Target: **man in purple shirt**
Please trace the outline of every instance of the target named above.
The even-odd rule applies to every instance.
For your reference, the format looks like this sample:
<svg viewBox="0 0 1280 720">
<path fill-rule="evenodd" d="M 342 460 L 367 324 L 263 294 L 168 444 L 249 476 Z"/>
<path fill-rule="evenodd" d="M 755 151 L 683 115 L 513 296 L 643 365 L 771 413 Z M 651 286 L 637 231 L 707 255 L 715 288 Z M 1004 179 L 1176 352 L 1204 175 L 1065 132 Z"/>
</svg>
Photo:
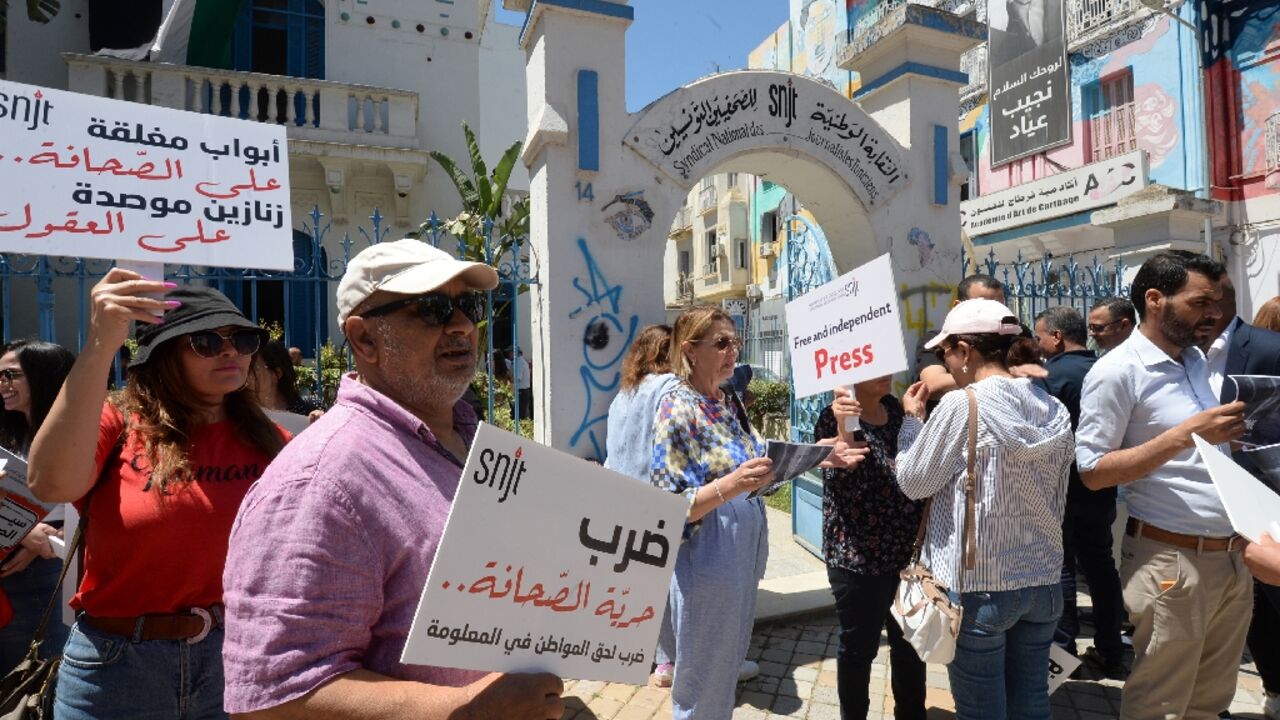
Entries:
<svg viewBox="0 0 1280 720">
<path fill-rule="evenodd" d="M 483 291 L 497 286 L 497 274 L 487 265 L 460 262 L 422 242 L 409 239 L 371 246 L 352 259 L 336 293 L 339 319 L 355 359 L 357 372 L 342 379 L 336 405 L 282 451 L 244 500 L 232 533 L 224 578 L 226 611 L 225 710 L 245 718 L 477 718 L 545 720 L 563 715 L 561 679 L 549 674 L 493 674 L 400 664 L 402 650 L 447 518 L 477 421 L 473 409 L 460 400 L 477 367 L 477 323 L 484 314 Z"/>
</svg>

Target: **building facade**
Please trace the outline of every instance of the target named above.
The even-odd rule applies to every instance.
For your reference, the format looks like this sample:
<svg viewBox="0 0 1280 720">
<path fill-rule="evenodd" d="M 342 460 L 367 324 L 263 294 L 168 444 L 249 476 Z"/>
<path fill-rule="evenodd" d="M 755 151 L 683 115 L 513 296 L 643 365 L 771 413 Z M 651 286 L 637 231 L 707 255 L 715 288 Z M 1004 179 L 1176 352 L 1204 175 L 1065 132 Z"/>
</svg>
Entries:
<svg viewBox="0 0 1280 720">
<path fill-rule="evenodd" d="M 491 0 L 240 0 L 220 66 L 200 66 L 125 59 L 95 47 L 90 29 L 95 17 L 118 10 L 110 0 L 67 0 L 49 23 L 34 23 L 16 5 L 9 12 L 4 48 L 4 79 L 134 102 L 285 125 L 288 137 L 292 216 L 295 224 L 295 255 L 301 268 L 312 262 L 313 207 L 322 213 L 320 225 L 332 227 L 320 251 L 325 265 L 363 247 L 376 221 L 383 238 L 398 238 L 418 228 L 433 212 L 446 219 L 461 209 L 455 186 L 427 153 L 438 150 L 468 166 L 463 122 L 475 130 L 484 158 L 493 164 L 506 148 L 526 136 L 525 56 L 518 43 L 520 29 L 491 19 Z M 316 308 L 311 300 L 286 299 L 281 288 L 267 287 L 254 300 L 259 316 L 295 327 L 321 319 L 325 336 L 336 333 L 331 293 L 326 294 L 329 307 Z M 57 311 L 58 339 L 74 348 L 79 310 L 74 293 L 60 293 Z M 17 337 L 36 334 L 35 318 L 15 312 L 8 334 Z M 527 168 L 517 162 L 507 190 L 514 196 L 528 193 Z M 175 0 L 164 0 L 158 11 L 167 12 Z M 348 235 L 356 243 L 354 251 L 342 245 Z M 191 36 L 204 31 L 198 17 Z"/>
</svg>

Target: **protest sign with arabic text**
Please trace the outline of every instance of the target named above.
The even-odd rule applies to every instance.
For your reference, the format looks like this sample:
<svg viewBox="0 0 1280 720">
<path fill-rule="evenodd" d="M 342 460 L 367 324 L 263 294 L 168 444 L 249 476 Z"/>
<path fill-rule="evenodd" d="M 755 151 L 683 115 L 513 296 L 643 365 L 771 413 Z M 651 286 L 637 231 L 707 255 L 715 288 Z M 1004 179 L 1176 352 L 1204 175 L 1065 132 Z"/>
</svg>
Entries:
<svg viewBox="0 0 1280 720">
<path fill-rule="evenodd" d="M 687 499 L 483 423 L 476 435 L 402 657 L 402 662 L 463 669 L 511 672 L 545 671 L 569 678 L 645 684 L 649 672 L 688 508 Z"/>
<path fill-rule="evenodd" d="M 292 230 L 286 133 L 282 126 L 190 112 L 0 81 L 0 251 L 160 263 L 293 270 Z"/>
<path fill-rule="evenodd" d="M 847 385 L 903 371 L 908 369 L 893 270 L 889 254 L 885 254 L 788 303 L 786 307 L 787 328 L 795 393 L 797 397 L 806 397 Z"/>
</svg>

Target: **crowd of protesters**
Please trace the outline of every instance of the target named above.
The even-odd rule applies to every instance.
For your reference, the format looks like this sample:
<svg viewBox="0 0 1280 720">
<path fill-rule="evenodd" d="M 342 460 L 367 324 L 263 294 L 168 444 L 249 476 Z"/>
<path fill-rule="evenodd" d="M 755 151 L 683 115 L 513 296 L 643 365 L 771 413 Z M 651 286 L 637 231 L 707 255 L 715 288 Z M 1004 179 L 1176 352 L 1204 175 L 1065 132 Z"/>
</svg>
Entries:
<svg viewBox="0 0 1280 720">
<path fill-rule="evenodd" d="M 355 364 L 325 413 L 298 393 L 293 374 L 301 353 L 273 340 L 216 289 L 174 286 L 115 268 L 93 289 L 87 337 L 78 357 L 53 344 L 16 340 L 0 354 L 0 446 L 27 461 L 30 491 L 46 503 L 72 503 L 83 518 L 83 573 L 71 604 L 77 618 L 69 631 L 46 633 L 42 654 L 61 654 L 53 711 L 56 718 L 560 718 L 562 680 L 547 673 L 485 673 L 402 664 L 400 655 L 479 421 L 466 396 L 476 371 L 485 292 L 498 283 L 492 267 L 460 261 L 415 239 L 374 245 L 353 257 L 337 288 L 338 319 Z M 1236 316 L 1234 288 L 1222 265 L 1205 256 L 1163 251 L 1139 268 L 1129 297 L 1100 301 L 1085 316 L 1065 306 L 1045 310 L 1027 327 L 1007 305 L 1003 286 L 991 276 L 966 277 L 941 328 L 924 343 L 919 380 L 896 398 L 890 376 L 837 391 L 813 431 L 830 449 L 824 468 L 823 549 L 840 629 L 836 679 L 843 718 L 867 717 L 871 668 L 883 631 L 888 637 L 896 718 L 925 718 L 925 666 L 889 612 L 902 569 L 917 555 L 964 610 L 949 673 L 958 718 L 1050 718 L 1046 667 L 1052 643 L 1078 654 L 1077 576 L 1084 576 L 1093 604 L 1093 642 L 1082 657 L 1108 677 L 1123 679 L 1122 718 L 1215 718 L 1230 705 L 1246 641 L 1262 678 L 1266 718 L 1280 718 L 1280 546 L 1267 536 L 1256 545 L 1236 536 L 1191 435 L 1229 450 L 1246 429 L 1229 375 L 1280 375 L 1280 313 L 1268 302 L 1252 325 Z M 737 361 L 742 344 L 732 319 L 718 308 L 696 307 L 639 333 L 623 364 L 622 388 L 608 414 L 608 467 L 686 499 L 689 507 L 655 656 L 654 682 L 671 686 L 674 718 L 716 720 L 732 716 L 736 684 L 759 670 L 745 658 L 769 547 L 761 490 L 775 480 L 760 429 L 751 425 Z M 0 566 L 0 659 L 8 669 L 21 661 L 61 571 L 52 540 L 69 535 L 58 513 L 38 524 Z M 518 350 L 492 358 L 529 409 L 531 366 Z M 108 395 L 108 378 L 135 324 L 125 388 Z M 312 422 L 298 438 L 276 421 L 287 411 Z M 1128 516 L 1116 565 L 1111 532 L 1122 504 Z"/>
</svg>

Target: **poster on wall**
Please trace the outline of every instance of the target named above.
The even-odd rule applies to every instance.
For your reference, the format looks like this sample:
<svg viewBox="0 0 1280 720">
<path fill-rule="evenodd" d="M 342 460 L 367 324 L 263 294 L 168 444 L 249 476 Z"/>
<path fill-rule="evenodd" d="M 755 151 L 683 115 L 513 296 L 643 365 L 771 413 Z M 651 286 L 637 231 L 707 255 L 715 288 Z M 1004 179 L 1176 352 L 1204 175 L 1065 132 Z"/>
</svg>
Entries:
<svg viewBox="0 0 1280 720">
<path fill-rule="evenodd" d="M 1062 0 L 993 0 L 988 7 L 989 33 L 989 73 L 992 167 L 1071 142 L 1072 126 L 1070 86 L 1068 76 L 1065 23 Z"/>
<path fill-rule="evenodd" d="M 290 270 L 294 269 L 287 145 L 285 127 L 0 81 L 0 251 L 59 256 L 77 256 L 137 262 Z"/>
</svg>

